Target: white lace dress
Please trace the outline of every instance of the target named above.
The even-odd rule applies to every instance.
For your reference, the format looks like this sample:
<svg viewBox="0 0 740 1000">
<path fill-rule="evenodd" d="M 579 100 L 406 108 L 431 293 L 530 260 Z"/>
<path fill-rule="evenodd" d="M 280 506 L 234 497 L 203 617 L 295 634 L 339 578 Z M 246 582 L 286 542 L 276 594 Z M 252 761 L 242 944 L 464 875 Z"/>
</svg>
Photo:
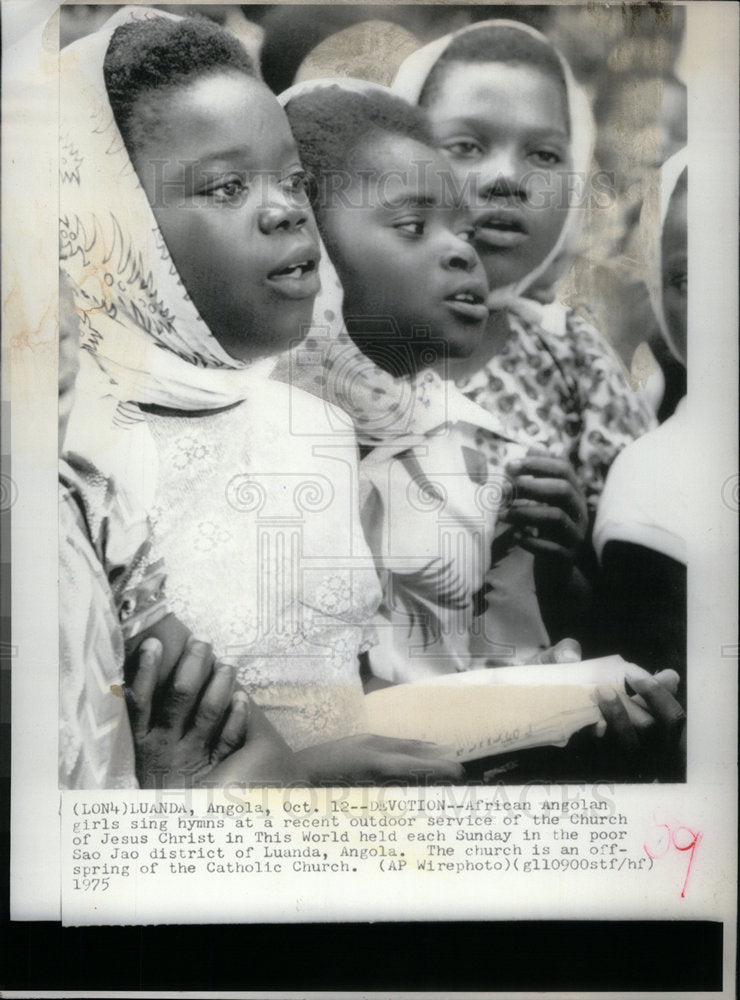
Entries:
<svg viewBox="0 0 740 1000">
<path fill-rule="evenodd" d="M 332 408 L 316 398 L 281 383 L 265 380 L 245 402 L 221 412 L 198 416 L 146 415 L 158 454 L 157 493 L 152 514 L 155 557 L 164 558 L 170 609 L 197 635 L 211 640 L 218 656 L 237 666 L 239 680 L 294 749 L 366 730 L 358 653 L 373 642 L 369 623 L 381 598 L 377 575 L 359 523 L 357 449 L 353 435 L 336 433 Z"/>
</svg>

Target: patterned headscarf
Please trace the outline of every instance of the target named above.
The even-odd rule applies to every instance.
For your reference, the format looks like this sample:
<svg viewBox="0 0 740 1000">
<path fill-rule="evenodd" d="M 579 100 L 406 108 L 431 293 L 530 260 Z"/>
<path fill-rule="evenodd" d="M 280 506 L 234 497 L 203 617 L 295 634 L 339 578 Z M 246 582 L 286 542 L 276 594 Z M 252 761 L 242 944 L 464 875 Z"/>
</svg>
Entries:
<svg viewBox="0 0 740 1000">
<path fill-rule="evenodd" d="M 177 17 L 144 7 L 125 7 L 108 20 L 102 28 L 61 50 L 60 221 L 60 253 L 63 270 L 70 279 L 81 321 L 81 365 L 66 443 L 68 451 L 87 456 L 104 472 L 138 492 L 141 501 L 151 497 L 156 475 L 154 450 L 143 415 L 134 404 L 154 404 L 173 409 L 199 411 L 231 405 L 248 397 L 255 378 L 267 375 L 274 365 L 274 358 L 250 364 L 230 357 L 200 316 L 178 274 L 116 124 L 105 85 L 103 65 L 114 29 L 132 20 Z"/>
</svg>

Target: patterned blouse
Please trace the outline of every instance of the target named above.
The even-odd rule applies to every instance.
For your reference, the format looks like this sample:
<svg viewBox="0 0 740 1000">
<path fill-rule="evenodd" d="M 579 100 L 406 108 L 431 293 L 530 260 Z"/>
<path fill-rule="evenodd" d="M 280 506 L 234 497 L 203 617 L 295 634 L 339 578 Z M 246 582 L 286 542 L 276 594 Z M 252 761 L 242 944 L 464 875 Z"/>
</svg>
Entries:
<svg viewBox="0 0 740 1000">
<path fill-rule="evenodd" d="M 595 511 L 611 463 L 623 448 L 656 425 L 655 417 L 646 401 L 630 387 L 620 363 L 601 335 L 581 317 L 557 303 L 543 307 L 527 302 L 525 310 L 508 313 L 510 334 L 501 351 L 478 372 L 458 383 L 464 394 L 496 416 L 511 435 L 524 433 L 556 456 L 570 459 L 591 510 Z M 485 449 L 483 438 L 478 445 Z"/>
</svg>

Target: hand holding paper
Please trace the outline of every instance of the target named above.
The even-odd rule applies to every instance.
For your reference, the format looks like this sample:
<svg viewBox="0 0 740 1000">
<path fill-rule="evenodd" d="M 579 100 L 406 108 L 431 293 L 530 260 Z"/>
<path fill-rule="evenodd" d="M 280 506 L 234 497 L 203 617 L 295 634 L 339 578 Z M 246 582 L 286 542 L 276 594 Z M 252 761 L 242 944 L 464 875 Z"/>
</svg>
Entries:
<svg viewBox="0 0 740 1000">
<path fill-rule="evenodd" d="M 607 686 L 623 691 L 626 663 L 619 655 L 578 663 L 540 664 L 479 670 L 442 675 L 426 682 L 402 685 L 375 692 L 367 697 L 369 728 L 379 735 L 430 741 L 454 747 L 454 759 L 463 762 L 500 753 L 547 745 L 564 746 L 576 731 L 603 721 L 596 700 L 596 688 Z"/>
</svg>

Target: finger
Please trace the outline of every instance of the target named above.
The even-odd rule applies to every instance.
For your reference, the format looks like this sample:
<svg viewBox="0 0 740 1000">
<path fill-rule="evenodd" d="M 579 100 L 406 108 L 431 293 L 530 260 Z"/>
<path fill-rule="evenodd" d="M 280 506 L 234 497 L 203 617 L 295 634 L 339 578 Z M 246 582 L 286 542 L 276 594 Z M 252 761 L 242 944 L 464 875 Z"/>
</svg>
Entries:
<svg viewBox="0 0 740 1000">
<path fill-rule="evenodd" d="M 170 684 L 166 692 L 162 707 L 162 725 L 173 731 L 176 736 L 181 736 L 189 716 L 192 711 L 209 674 L 212 655 L 211 646 L 206 642 L 191 636 L 188 640 L 184 651 L 177 664 Z"/>
<path fill-rule="evenodd" d="M 565 480 L 545 478 L 539 479 L 527 476 L 520 476 L 513 479 L 513 499 L 506 512 L 537 503 L 562 510 L 581 526 L 588 523 L 588 511 L 586 502 L 580 491 L 569 482 Z"/>
<path fill-rule="evenodd" d="M 617 742 L 625 755 L 630 759 L 635 759 L 639 756 L 640 742 L 639 737 L 627 714 L 627 710 L 613 688 L 597 687 L 596 692 L 597 704 L 603 715 L 610 733 Z"/>
<path fill-rule="evenodd" d="M 202 745 L 211 746 L 216 740 L 220 726 L 228 709 L 234 689 L 235 679 L 235 668 L 217 661 L 213 669 L 213 673 L 201 698 L 196 711 L 193 726 L 194 735 L 201 741 Z"/>
<path fill-rule="evenodd" d="M 680 676 L 674 669 L 665 669 L 657 672 L 653 675 L 656 681 L 668 690 L 672 695 L 676 696 L 680 686 Z"/>
<path fill-rule="evenodd" d="M 572 562 L 574 558 L 574 550 L 547 539 L 536 538 L 528 535 L 521 535 L 517 542 L 519 547 L 535 555 L 542 555 L 567 560 Z"/>
<path fill-rule="evenodd" d="M 224 760 L 243 745 L 247 737 L 251 705 L 250 699 L 244 691 L 237 689 L 232 697 L 227 718 L 211 757 L 214 763 Z"/>
<path fill-rule="evenodd" d="M 567 512 L 558 507 L 533 503 L 520 504 L 514 504 L 507 513 L 507 522 L 522 530 L 536 528 L 536 537 L 541 537 L 564 546 L 570 547 L 579 546 L 585 534 Z"/>
<path fill-rule="evenodd" d="M 620 692 L 618 695 L 632 724 L 638 733 L 647 731 L 655 728 L 656 722 L 655 716 L 645 707 L 639 703 L 638 699 L 629 696 Z"/>
<path fill-rule="evenodd" d="M 555 645 L 542 650 L 532 659 L 528 661 L 531 664 L 551 664 L 556 663 L 579 662 L 582 660 L 582 652 L 580 644 L 577 640 L 570 638 L 566 638 Z"/>
<path fill-rule="evenodd" d="M 655 677 L 638 667 L 630 665 L 625 672 L 625 678 L 636 693 L 641 696 L 654 716 L 672 733 L 684 722 L 686 715 L 683 708 L 668 688 Z M 666 673 L 675 675 L 675 671 L 667 671 Z"/>
<path fill-rule="evenodd" d="M 576 640 L 572 638 L 565 638 L 557 643 L 553 648 L 553 662 L 557 663 L 580 662 L 582 659 L 582 649 L 580 643 Z"/>
<path fill-rule="evenodd" d="M 135 738 L 142 738 L 149 732 L 152 708 L 152 702 L 157 683 L 159 668 L 163 654 L 162 644 L 156 637 L 149 637 L 142 642 L 137 652 L 137 662 L 134 674 L 129 685 L 124 688 L 132 732 Z"/>
<path fill-rule="evenodd" d="M 507 463 L 506 470 L 511 476 L 518 476 L 522 475 L 563 480 L 568 481 L 574 488 L 580 492 L 580 488 L 573 468 L 569 460 L 534 451 L 530 451 L 527 455 L 520 459 Z"/>
</svg>

